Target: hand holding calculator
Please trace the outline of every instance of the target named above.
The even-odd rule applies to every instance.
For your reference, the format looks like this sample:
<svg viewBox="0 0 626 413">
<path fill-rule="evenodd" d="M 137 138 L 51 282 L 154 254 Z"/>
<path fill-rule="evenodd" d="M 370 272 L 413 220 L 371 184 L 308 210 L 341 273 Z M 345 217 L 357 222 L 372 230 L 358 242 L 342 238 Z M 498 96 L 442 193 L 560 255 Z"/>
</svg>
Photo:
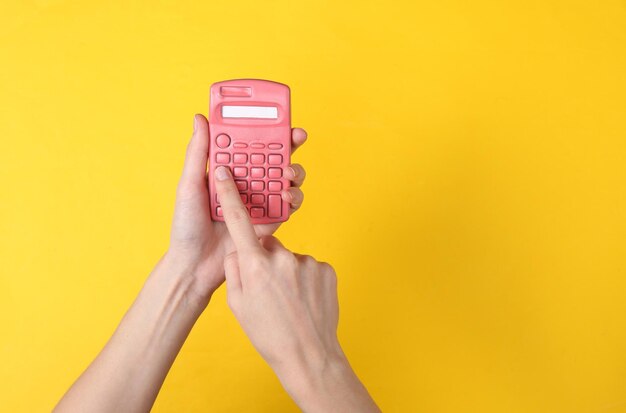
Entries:
<svg viewBox="0 0 626 413">
<path fill-rule="evenodd" d="M 212 221 L 223 221 L 223 214 L 215 188 L 214 177 L 215 168 L 225 166 L 230 169 L 253 224 L 266 224 L 286 221 L 289 216 L 289 203 L 281 198 L 281 191 L 290 186 L 290 182 L 284 175 L 284 171 L 290 164 L 291 140 L 290 105 L 290 91 L 287 85 L 264 80 L 243 79 L 218 82 L 211 85 L 209 116 L 209 186 Z"/>
</svg>

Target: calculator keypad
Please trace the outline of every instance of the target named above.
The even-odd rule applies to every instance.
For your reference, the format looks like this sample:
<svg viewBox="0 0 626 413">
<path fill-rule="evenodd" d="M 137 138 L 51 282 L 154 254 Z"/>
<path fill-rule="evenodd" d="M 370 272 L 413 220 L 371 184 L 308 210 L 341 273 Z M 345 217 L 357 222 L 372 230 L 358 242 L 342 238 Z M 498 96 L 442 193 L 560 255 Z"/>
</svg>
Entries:
<svg viewBox="0 0 626 413">
<path fill-rule="evenodd" d="M 282 156 L 277 154 L 270 154 L 268 157 L 268 163 L 271 165 L 280 165 L 282 162 Z"/>
<path fill-rule="evenodd" d="M 282 169 L 278 168 L 269 168 L 268 170 L 268 174 L 269 178 L 277 179 L 282 177 Z"/>
<path fill-rule="evenodd" d="M 219 163 L 228 163 L 230 160 L 230 154 L 226 153 L 217 153 L 216 156 L 216 161 Z"/>
<path fill-rule="evenodd" d="M 251 177 L 254 178 L 263 178 L 265 175 L 265 169 L 261 167 L 254 167 L 250 169 L 251 173 Z"/>
<path fill-rule="evenodd" d="M 251 191 L 255 191 L 259 192 L 264 190 L 265 185 L 263 181 L 254 180 L 250 182 Z"/>
<path fill-rule="evenodd" d="M 219 134 L 216 139 L 216 143 L 219 148 L 225 148 L 229 146 L 231 141 L 229 136 L 225 134 Z"/>
<path fill-rule="evenodd" d="M 256 153 L 251 155 L 251 163 L 259 165 L 264 163 L 265 159 L 265 156 L 262 154 L 256 154 Z"/>
<path fill-rule="evenodd" d="M 283 203 L 280 193 L 284 186 L 281 180 L 283 173 L 283 164 L 284 158 L 281 152 L 283 145 L 275 142 L 266 144 L 259 142 L 248 143 L 244 142 L 231 142 L 230 137 L 223 135 L 219 135 L 216 140 L 217 146 L 223 150 L 232 147 L 231 152 L 217 152 L 212 160 L 215 168 L 222 165 L 229 167 L 233 175 L 242 200 L 248 209 L 252 218 L 262 219 L 266 217 L 271 218 L 280 218 L 283 213 Z M 223 212 L 216 194 L 215 212 L 218 217 L 223 217 Z"/>
</svg>

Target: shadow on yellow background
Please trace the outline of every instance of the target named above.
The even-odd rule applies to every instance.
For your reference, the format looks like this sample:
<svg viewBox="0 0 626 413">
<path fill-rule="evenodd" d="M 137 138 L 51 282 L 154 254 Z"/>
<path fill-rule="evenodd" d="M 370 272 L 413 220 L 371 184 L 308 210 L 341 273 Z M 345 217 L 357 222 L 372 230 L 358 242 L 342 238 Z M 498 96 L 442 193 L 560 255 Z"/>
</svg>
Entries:
<svg viewBox="0 0 626 413">
<path fill-rule="evenodd" d="M 626 412 L 626 262 L 626 5 L 623 1 L 337 2 L 110 2 L 28 1 L 0 5 L 0 341 L 0 407 L 7 412 L 48 411 L 104 344 L 167 245 L 174 194 L 195 112 L 206 113 L 211 82 L 242 77 L 270 78 L 292 86 L 293 124 L 308 129 L 310 140 L 293 158 L 307 168 L 306 204 L 277 234 L 289 248 L 333 263 L 339 275 L 340 337 L 354 367 L 384 411 L 473 412 Z M 297 411 L 269 369 L 251 347 L 225 304 L 224 291 L 219 290 L 187 341 L 158 396 L 154 411 Z"/>
</svg>

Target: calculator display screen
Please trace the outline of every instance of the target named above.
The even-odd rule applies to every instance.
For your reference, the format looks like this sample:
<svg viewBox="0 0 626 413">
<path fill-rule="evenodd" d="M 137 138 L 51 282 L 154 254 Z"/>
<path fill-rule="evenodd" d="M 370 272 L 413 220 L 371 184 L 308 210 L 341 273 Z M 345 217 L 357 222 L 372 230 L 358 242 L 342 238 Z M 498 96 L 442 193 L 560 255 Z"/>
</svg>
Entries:
<svg viewBox="0 0 626 413">
<path fill-rule="evenodd" d="M 248 118 L 271 119 L 278 119 L 278 108 L 271 106 L 230 106 L 224 105 L 221 112 L 223 118 Z"/>
</svg>

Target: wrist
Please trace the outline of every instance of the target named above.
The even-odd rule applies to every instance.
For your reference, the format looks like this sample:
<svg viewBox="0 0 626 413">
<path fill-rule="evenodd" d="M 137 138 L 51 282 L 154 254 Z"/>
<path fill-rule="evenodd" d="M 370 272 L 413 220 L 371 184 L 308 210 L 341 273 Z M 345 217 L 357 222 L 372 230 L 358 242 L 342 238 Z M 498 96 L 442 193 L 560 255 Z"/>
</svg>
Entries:
<svg viewBox="0 0 626 413">
<path fill-rule="evenodd" d="M 319 412 L 344 411 L 376 412 L 380 411 L 353 370 L 337 342 L 334 350 L 322 357 L 302 357 L 298 363 L 285 364 L 280 368 L 274 368 L 284 388 L 301 410 L 308 413 Z"/>
<path fill-rule="evenodd" d="M 126 313 L 112 337 L 85 375 L 90 378 L 80 379 L 87 382 L 95 380 L 102 383 L 102 391 L 93 389 L 96 399 L 100 393 L 102 400 L 93 401 L 109 407 L 103 410 L 112 411 L 128 410 L 139 411 L 148 411 L 170 367 L 197 319 L 206 305 L 189 299 L 193 281 L 191 276 L 166 255 L 156 265 L 132 305 Z M 142 403 L 141 399 L 150 404 L 143 405 L 139 408 L 127 409 L 120 408 L 120 403 Z"/>
<path fill-rule="evenodd" d="M 218 250 L 198 256 L 185 251 L 181 251 L 170 248 L 164 255 L 159 264 L 169 276 L 176 279 L 186 290 L 187 297 L 203 308 L 208 304 L 212 295 L 224 280 L 223 258 Z"/>
<path fill-rule="evenodd" d="M 149 291 L 155 291 L 169 301 L 175 301 L 179 311 L 183 311 L 195 313 L 199 315 L 209 302 L 213 291 L 210 291 L 200 295 L 197 289 L 197 276 L 196 278 L 197 266 L 193 261 L 184 259 L 180 256 L 169 251 L 167 251 L 156 265 L 154 270 L 146 282 L 145 289 Z"/>
<path fill-rule="evenodd" d="M 292 357 L 288 360 L 272 366 L 283 386 L 298 405 L 304 410 L 318 410 L 311 407 L 329 398 L 337 383 L 345 383 L 350 377 L 351 368 L 338 343 L 334 351 L 312 351 Z"/>
</svg>

